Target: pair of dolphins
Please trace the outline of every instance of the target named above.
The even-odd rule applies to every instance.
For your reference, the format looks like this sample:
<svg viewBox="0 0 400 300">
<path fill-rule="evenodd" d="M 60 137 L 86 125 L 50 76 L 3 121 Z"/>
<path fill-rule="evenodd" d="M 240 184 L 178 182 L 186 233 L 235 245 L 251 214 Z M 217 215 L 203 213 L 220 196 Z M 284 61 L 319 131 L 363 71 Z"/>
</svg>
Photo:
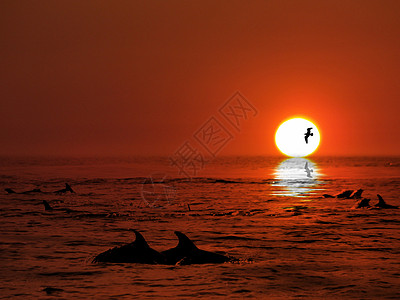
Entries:
<svg viewBox="0 0 400 300">
<path fill-rule="evenodd" d="M 17 192 L 10 188 L 6 188 L 5 191 L 9 194 L 33 194 L 40 193 L 47 194 L 50 192 L 44 192 L 40 189 L 34 189 L 26 191 L 21 192 Z M 66 188 L 55 191 L 49 193 L 62 194 L 64 194 L 68 192 L 72 193 L 76 193 L 75 192 L 68 183 L 65 183 L 65 187 Z"/>
<path fill-rule="evenodd" d="M 323 197 L 326 198 L 335 198 L 354 199 L 360 199 L 362 194 L 364 190 L 362 189 L 358 189 L 357 191 L 351 190 L 345 190 L 335 195 L 325 194 L 323 194 Z"/>
<path fill-rule="evenodd" d="M 136 238 L 134 242 L 110 249 L 97 255 L 92 262 L 97 263 L 103 262 L 108 263 L 130 263 L 153 264 L 178 265 L 200 264 L 219 263 L 232 262 L 237 261 L 237 259 L 223 255 L 199 249 L 186 235 L 178 231 L 173 232 L 177 235 L 179 241 L 176 247 L 160 252 L 155 250 L 150 247 L 142 235 L 138 231 L 134 230 Z"/>
</svg>

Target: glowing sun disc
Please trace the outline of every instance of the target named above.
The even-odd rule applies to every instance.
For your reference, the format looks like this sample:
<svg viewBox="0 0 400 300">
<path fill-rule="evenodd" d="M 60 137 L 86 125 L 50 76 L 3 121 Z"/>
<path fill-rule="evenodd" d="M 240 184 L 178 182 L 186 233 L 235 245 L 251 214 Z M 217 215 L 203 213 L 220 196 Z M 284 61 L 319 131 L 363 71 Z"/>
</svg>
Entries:
<svg viewBox="0 0 400 300">
<path fill-rule="evenodd" d="M 286 155 L 292 157 L 304 157 L 311 154 L 318 148 L 320 141 L 320 134 L 318 130 L 317 126 L 310 121 L 306 119 L 302 118 L 292 118 L 282 123 L 278 128 L 275 135 L 275 141 L 276 145 L 281 152 Z M 305 137 L 308 128 L 312 128 L 310 131 L 311 135 L 307 137 L 307 143 Z"/>
</svg>

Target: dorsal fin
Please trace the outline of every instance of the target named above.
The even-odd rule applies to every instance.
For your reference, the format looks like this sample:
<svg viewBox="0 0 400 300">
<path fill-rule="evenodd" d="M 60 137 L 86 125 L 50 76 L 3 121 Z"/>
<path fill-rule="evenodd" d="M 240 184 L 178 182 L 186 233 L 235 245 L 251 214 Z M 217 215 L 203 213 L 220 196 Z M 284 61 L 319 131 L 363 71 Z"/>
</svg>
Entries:
<svg viewBox="0 0 400 300">
<path fill-rule="evenodd" d="M 149 246 L 143 236 L 137 231 L 133 229 L 136 238 L 135 239 L 134 244 L 138 246 L 149 247 Z"/>
<path fill-rule="evenodd" d="M 377 194 L 377 196 L 379 200 L 379 204 L 386 204 L 384 200 L 381 196 L 382 195 Z"/>
<path fill-rule="evenodd" d="M 68 183 L 65 183 L 66 189 L 68 191 L 72 193 L 75 193 L 71 187 Z"/>
<path fill-rule="evenodd" d="M 45 208 L 45 211 L 49 211 L 53 210 L 53 209 L 46 200 L 43 200 L 43 204 Z"/>
<path fill-rule="evenodd" d="M 178 231 L 173 232 L 175 233 L 179 240 L 178 246 L 176 246 L 180 248 L 193 249 L 198 249 L 194 243 L 184 234 Z"/>
</svg>

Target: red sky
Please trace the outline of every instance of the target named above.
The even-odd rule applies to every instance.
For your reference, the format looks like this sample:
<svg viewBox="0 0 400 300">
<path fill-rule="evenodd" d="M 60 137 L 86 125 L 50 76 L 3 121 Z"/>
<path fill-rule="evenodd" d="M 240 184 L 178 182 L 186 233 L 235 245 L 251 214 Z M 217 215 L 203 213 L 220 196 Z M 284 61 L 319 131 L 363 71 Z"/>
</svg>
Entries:
<svg viewBox="0 0 400 300">
<path fill-rule="evenodd" d="M 240 133 L 223 149 L 222 154 L 279 154 L 274 144 L 274 133 L 281 121 L 293 115 L 307 116 L 318 124 L 322 137 L 318 155 L 400 155 L 399 121 L 400 79 L 400 1 L 113 1 L 1 1 L 0 6 L 0 77 L 0 128 L 1 154 L 68 155 L 161 154 L 170 155 L 198 129 L 237 89 L 258 109 L 258 115 L 243 123 Z"/>
</svg>

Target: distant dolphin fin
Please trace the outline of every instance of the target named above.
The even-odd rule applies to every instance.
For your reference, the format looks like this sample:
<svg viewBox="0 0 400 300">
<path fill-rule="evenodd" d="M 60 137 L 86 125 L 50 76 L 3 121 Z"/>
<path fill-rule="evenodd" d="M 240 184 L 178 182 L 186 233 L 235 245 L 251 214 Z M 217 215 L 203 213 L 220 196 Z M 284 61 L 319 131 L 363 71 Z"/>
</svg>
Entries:
<svg viewBox="0 0 400 300">
<path fill-rule="evenodd" d="M 175 233 L 179 240 L 178 246 L 176 246 L 180 248 L 193 249 L 198 249 L 194 243 L 184 234 L 178 231 L 173 232 Z"/>
<path fill-rule="evenodd" d="M 54 209 L 50 206 L 50 205 L 46 200 L 43 200 L 43 204 L 45 208 L 45 211 L 50 211 Z"/>
<path fill-rule="evenodd" d="M 65 186 L 66 186 L 66 190 L 72 193 L 76 193 L 74 191 L 68 183 L 66 183 Z"/>
</svg>

